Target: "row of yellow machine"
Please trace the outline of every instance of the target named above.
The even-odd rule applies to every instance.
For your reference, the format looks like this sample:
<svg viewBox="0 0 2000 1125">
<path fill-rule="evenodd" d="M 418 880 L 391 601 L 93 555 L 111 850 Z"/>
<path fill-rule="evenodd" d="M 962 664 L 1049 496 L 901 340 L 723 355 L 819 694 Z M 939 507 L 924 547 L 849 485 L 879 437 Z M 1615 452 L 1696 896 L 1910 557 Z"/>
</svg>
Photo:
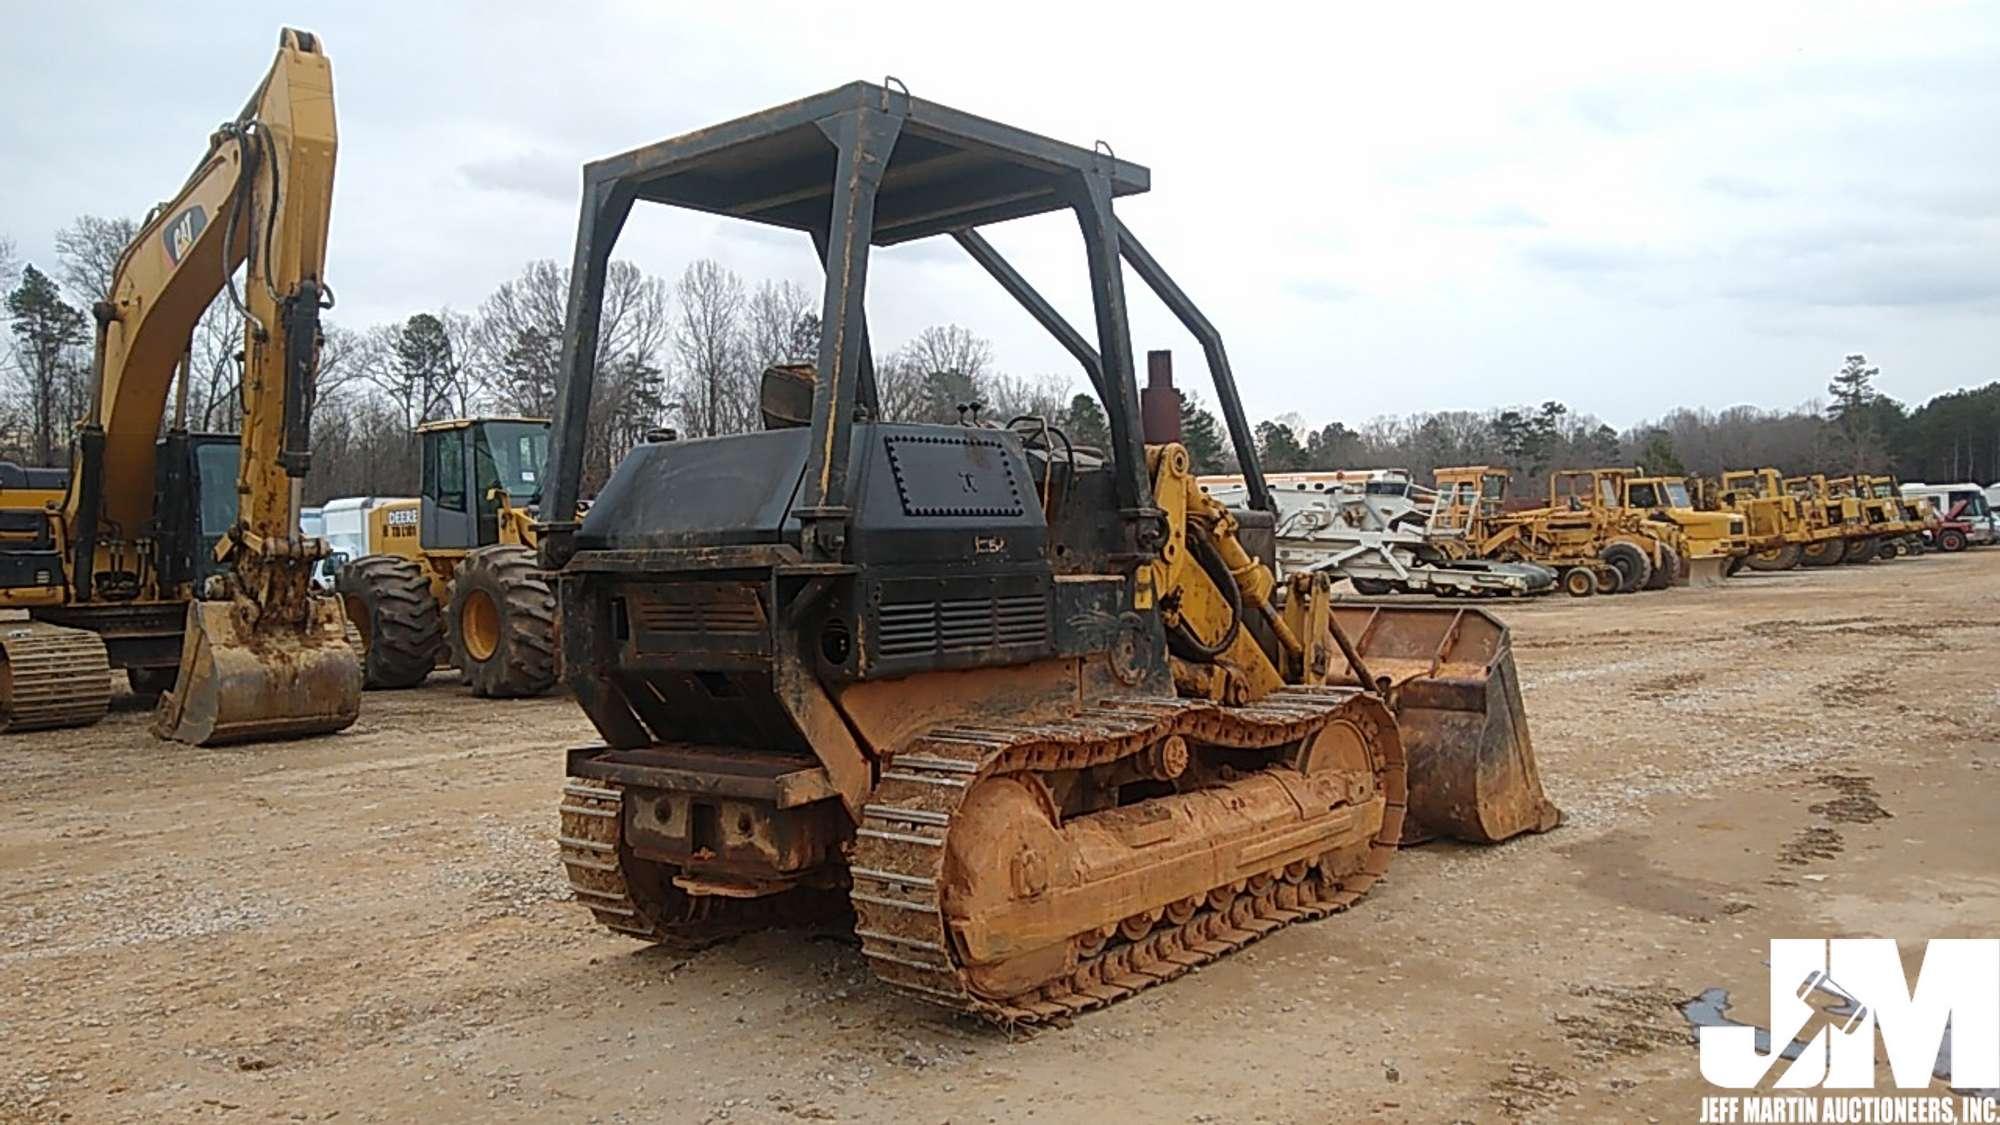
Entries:
<svg viewBox="0 0 2000 1125">
<path fill-rule="evenodd" d="M 1559 470 L 1548 475 L 1546 499 L 1523 504 L 1508 495 L 1513 473 L 1494 465 L 1438 468 L 1432 487 L 1420 486 L 1402 469 L 1273 474 L 1268 478 L 1285 516 L 1278 528 L 1280 559 L 1288 570 L 1319 568 L 1349 579 L 1361 593 L 1524 594 L 1561 589 L 1574 596 L 1719 583 L 1745 569 L 1765 572 L 1917 556 L 1934 549 L 1952 553 L 1993 537 L 1978 490 L 1902 485 L 1888 475 L 1785 475 L 1775 468 L 1726 472 L 1717 478 L 1651 474 L 1630 467 Z M 1242 494 L 1242 477 L 1210 477 L 1203 486 L 1218 497 Z"/>
<path fill-rule="evenodd" d="M 313 587 L 330 548 L 299 529 L 314 385 L 335 142 L 331 70 L 315 36 L 285 30 L 273 70 L 127 252 L 98 318 L 97 389 L 66 472 L 24 477 L 5 493 L 0 598 L 28 617 L 0 628 L 0 707 L 15 728 L 69 725 L 102 715 L 111 667 L 161 694 L 155 733 L 200 744 L 322 734 L 355 722 L 365 681 L 395 687 L 452 662 L 490 696 L 538 691 L 559 676 L 600 737 L 564 748 L 555 840 L 576 899 L 608 930 L 651 942 L 707 942 L 751 929 L 846 920 L 880 980 L 910 998 L 1014 1025 L 1062 1019 L 1168 981 L 1290 924 L 1349 910 L 1389 868 L 1400 845 L 1442 836 L 1489 844 L 1559 824 L 1538 774 L 1507 626 L 1474 606 L 1341 601 L 1323 570 L 1277 571 L 1278 514 L 1219 332 L 1118 214 L 1113 201 L 1150 189 L 1147 167 L 912 96 L 900 83 L 858 82 L 585 165 L 554 419 L 441 422 L 421 432 L 422 496 L 371 514 L 385 549 L 346 560 L 336 596 Z M 816 362 L 766 373 L 762 431 L 642 445 L 621 460 L 586 511 L 579 504 L 607 271 L 625 219 L 644 201 L 785 231 L 824 271 Z M 1106 410 L 1109 446 L 1084 449 L 1047 417 L 955 426 L 882 421 L 864 309 L 872 249 L 926 239 L 955 244 L 1072 357 Z M 1175 409 L 1141 411 L 1126 296 L 1129 272 L 1198 339 L 1242 475 L 1242 503 L 1223 503 L 1191 475 Z M 242 435 L 190 435 L 175 377 L 197 315 L 220 292 L 246 306 Z M 1091 319 L 1073 326 L 980 231 L 1034 215 L 1066 215 L 1081 231 Z M 1510 525 L 1486 472 L 1468 472 L 1462 507 L 1486 537 L 1526 545 L 1600 509 L 1579 501 Z"/>
</svg>

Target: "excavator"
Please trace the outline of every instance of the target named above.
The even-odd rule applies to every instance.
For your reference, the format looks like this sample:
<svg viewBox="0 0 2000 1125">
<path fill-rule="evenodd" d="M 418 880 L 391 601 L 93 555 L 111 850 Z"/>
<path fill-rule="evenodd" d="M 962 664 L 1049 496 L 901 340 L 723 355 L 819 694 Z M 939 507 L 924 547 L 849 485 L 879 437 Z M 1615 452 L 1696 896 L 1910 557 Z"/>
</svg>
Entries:
<svg viewBox="0 0 2000 1125">
<path fill-rule="evenodd" d="M 207 745 L 343 730 L 357 718 L 362 675 L 337 600 L 310 592 L 310 571 L 327 549 L 298 530 L 302 482 L 310 466 L 309 420 L 317 375 L 320 312 L 334 299 L 323 275 L 337 135 L 330 67 L 315 35 L 285 28 L 273 66 L 238 116 L 219 127 L 185 186 L 152 213 L 117 263 L 109 297 L 93 307 L 97 328 L 93 395 L 74 442 L 62 500 L 20 506 L 25 494 L 0 493 L 5 517 L 27 530 L 0 543 L 0 604 L 28 610 L 30 621 L 0 626 L 0 703 L 8 730 L 80 725 L 102 718 L 108 701 L 110 667 L 124 667 L 135 690 L 160 695 L 152 730 L 162 738 Z M 187 381 L 183 362 L 197 318 L 225 291 L 245 314 L 242 436 L 191 434 L 186 427 Z"/>
<path fill-rule="evenodd" d="M 1437 835 L 1490 843 L 1559 822 L 1537 774 L 1506 626 L 1479 609 L 1334 602 L 1324 573 L 1273 578 L 1275 511 L 1219 333 L 1113 210 L 1113 199 L 1148 190 L 1146 167 L 914 97 L 899 85 L 860 82 L 587 165 L 537 551 L 560 599 L 563 677 L 602 740 L 567 751 L 559 851 L 576 898 L 607 929 L 655 943 L 704 943 L 759 928 L 849 919 L 873 972 L 904 996 L 1011 1025 L 1057 1021 L 1163 983 L 1289 924 L 1348 910 L 1383 876 L 1402 842 Z M 726 215 L 810 236 L 824 273 L 820 351 L 808 371 L 767 373 L 761 432 L 642 444 L 622 460 L 587 512 L 575 519 L 610 251 L 637 200 Z M 872 250 L 928 237 L 953 240 L 1074 358 L 1107 411 L 1109 447 L 1085 448 L 1047 417 L 946 425 L 884 420 L 864 306 Z M 1128 266 L 1199 341 L 1248 486 L 1247 508 L 1228 508 L 1200 490 L 1169 410 L 1141 420 L 1123 277 Z M 1083 234 L 1094 332 L 1073 326 L 982 234 L 980 227 L 1050 213 L 1072 217 Z"/>
</svg>

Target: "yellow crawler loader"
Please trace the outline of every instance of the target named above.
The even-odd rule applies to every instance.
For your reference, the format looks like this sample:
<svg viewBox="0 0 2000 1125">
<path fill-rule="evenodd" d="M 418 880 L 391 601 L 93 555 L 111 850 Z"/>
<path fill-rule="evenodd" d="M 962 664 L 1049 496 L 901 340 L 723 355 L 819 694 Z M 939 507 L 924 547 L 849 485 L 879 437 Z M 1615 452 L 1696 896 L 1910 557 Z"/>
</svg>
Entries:
<svg viewBox="0 0 2000 1125">
<path fill-rule="evenodd" d="M 650 942 L 704 941 L 752 929 L 846 914 L 878 978 L 913 999 L 1015 1025 L 1060 1020 L 1171 980 L 1289 924 L 1348 910 L 1381 878 L 1405 835 L 1450 834 L 1490 841 L 1557 822 L 1536 774 L 1505 626 L 1475 609 L 1339 606 L 1322 574 L 1273 579 L 1273 508 L 1219 334 L 1113 211 L 1113 198 L 1147 190 L 1146 168 L 871 84 L 857 83 L 587 166 L 539 551 L 561 598 L 565 680 L 603 741 L 569 749 L 560 849 L 576 897 L 604 927 Z M 768 403 L 762 432 L 643 445 L 622 461 L 583 518 L 574 520 L 608 256 L 634 203 L 643 199 L 798 231 L 825 270 L 820 351 L 806 378 L 765 383 L 810 391 L 802 408 Z M 872 249 L 931 236 L 952 238 L 1076 359 L 1107 411 L 1109 448 L 1080 448 L 1050 418 L 952 426 L 881 421 L 863 301 Z M 1167 417 L 1142 426 L 1123 286 L 1129 266 L 1200 340 L 1251 493 L 1248 510 L 1227 509 L 1201 491 Z M 1094 315 L 1089 336 L 1071 325 L 978 231 L 982 224 L 1064 211 L 1081 225 Z"/>
<path fill-rule="evenodd" d="M 359 713 L 360 673 L 338 602 L 312 593 L 308 575 L 327 548 L 299 531 L 301 489 L 310 461 L 308 422 L 317 373 L 320 311 L 333 300 L 323 272 L 337 137 L 330 66 L 315 36 L 286 28 L 274 64 L 240 114 L 220 127 L 184 187 L 151 214 L 116 265 L 110 297 L 94 306 L 97 334 L 92 400 L 72 446 L 72 462 L 60 503 L 12 489 L 0 494 L 13 535 L 0 542 L 0 604 L 28 609 L 32 622 L 0 628 L 0 706 L 10 729 L 92 723 L 106 711 L 110 666 L 123 667 L 136 691 L 161 693 L 153 729 L 162 738 L 210 744 L 330 732 L 349 726 Z M 198 317 L 225 290 L 245 313 L 242 435 L 193 435 L 185 428 L 186 376 L 182 362 Z M 162 430 L 177 368 L 182 369 L 173 414 Z M 231 279 L 245 270 L 240 298 Z"/>
</svg>

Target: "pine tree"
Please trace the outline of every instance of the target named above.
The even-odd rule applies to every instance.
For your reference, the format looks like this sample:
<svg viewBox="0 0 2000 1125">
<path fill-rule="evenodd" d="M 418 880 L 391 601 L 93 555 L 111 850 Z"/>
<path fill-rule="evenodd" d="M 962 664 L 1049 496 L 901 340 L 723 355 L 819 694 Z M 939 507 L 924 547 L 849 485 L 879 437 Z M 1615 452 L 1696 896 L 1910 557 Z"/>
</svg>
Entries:
<svg viewBox="0 0 2000 1125">
<path fill-rule="evenodd" d="M 16 349 L 34 424 L 34 453 L 40 465 L 53 464 L 64 426 L 60 408 L 67 400 L 66 379 L 74 378 L 79 368 L 71 352 L 89 340 L 84 313 L 63 301 L 54 282 L 31 264 L 23 269 L 21 282 L 7 297 L 6 306 L 12 321 L 10 329 L 17 340 Z"/>
<path fill-rule="evenodd" d="M 1095 397 L 1087 393 L 1079 393 L 1073 397 L 1062 421 L 1062 427 L 1074 447 L 1094 450 L 1109 455 L 1111 442 L 1107 419 Z"/>
<path fill-rule="evenodd" d="M 1181 430 L 1182 443 L 1189 453 L 1193 471 L 1197 474 L 1215 474 L 1236 471 L 1235 459 L 1224 436 L 1221 424 L 1214 414 L 1202 407 L 1198 395 L 1184 392 L 1180 402 Z"/>
<path fill-rule="evenodd" d="M 1879 374 L 1879 368 L 1868 365 L 1864 354 L 1855 353 L 1845 356 L 1842 368 L 1834 374 L 1827 389 L 1834 401 L 1830 413 L 1849 455 L 1852 469 L 1857 472 L 1863 471 L 1876 459 L 1881 438 L 1872 407 L 1880 397 L 1871 385 L 1874 377 Z"/>
<path fill-rule="evenodd" d="M 1308 454 L 1289 425 L 1273 421 L 1264 421 L 1256 427 L 1257 442 L 1263 469 L 1266 473 L 1300 471 L 1308 467 Z"/>
</svg>

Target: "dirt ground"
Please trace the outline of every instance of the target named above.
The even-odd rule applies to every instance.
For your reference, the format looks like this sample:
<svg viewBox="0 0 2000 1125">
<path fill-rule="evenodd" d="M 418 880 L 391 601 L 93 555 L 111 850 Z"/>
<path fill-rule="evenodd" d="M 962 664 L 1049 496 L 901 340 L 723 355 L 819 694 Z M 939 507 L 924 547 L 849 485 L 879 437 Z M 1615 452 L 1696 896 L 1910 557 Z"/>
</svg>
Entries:
<svg viewBox="0 0 2000 1125">
<path fill-rule="evenodd" d="M 2000 550 L 1735 579 L 1724 589 L 1506 605 L 1545 781 L 1569 818 L 1559 831 L 1490 850 L 1438 845 L 1402 853 L 1385 883 L 1348 915 L 1286 930 L 1225 961 L 1061 1029 L 1014 1037 L 938 1014 L 877 988 L 854 947 L 829 937 L 767 934 L 691 956 L 671 956 L 596 930 L 568 896 L 552 841 L 563 750 L 592 731 L 567 699 L 479 704 L 443 674 L 418 691 L 369 694 L 358 725 L 338 736 L 260 748 L 199 750 L 155 744 L 133 699 L 98 727 L 0 738 L 0 1120 L 681 1121 L 1451 1121 L 1694 1120 L 1704 1092 L 1680 1002 L 1713 985 L 1730 989 L 1742 1018 L 1762 1018 L 1770 936 L 1991 936 L 2000 930 L 2000 836 L 1990 806 L 2000 772 Z"/>
</svg>

